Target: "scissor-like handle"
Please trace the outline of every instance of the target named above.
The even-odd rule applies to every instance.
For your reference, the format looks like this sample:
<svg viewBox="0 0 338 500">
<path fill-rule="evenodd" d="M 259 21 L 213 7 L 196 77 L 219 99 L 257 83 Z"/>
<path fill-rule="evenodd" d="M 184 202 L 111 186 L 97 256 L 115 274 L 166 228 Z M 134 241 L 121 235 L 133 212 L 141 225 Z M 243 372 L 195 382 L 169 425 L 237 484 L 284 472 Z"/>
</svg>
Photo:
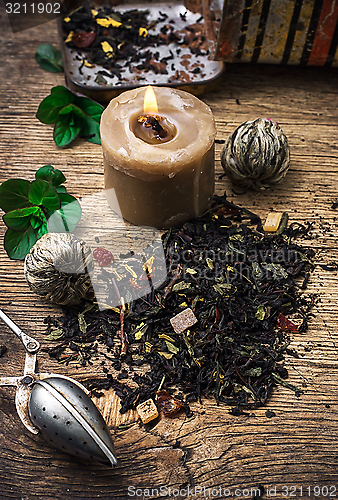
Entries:
<svg viewBox="0 0 338 500">
<path fill-rule="evenodd" d="M 27 353 L 34 354 L 39 350 L 40 346 L 39 342 L 33 338 L 24 333 L 0 308 L 0 317 L 9 327 L 16 335 L 21 341 L 25 348 Z"/>
<path fill-rule="evenodd" d="M 26 353 L 24 375 L 19 377 L 0 377 L 0 386 L 16 386 L 15 403 L 18 415 L 24 426 L 32 433 L 37 435 L 39 431 L 38 428 L 34 426 L 29 416 L 29 412 L 28 408 L 31 391 L 31 385 L 39 376 L 35 376 L 36 354 Z"/>
</svg>

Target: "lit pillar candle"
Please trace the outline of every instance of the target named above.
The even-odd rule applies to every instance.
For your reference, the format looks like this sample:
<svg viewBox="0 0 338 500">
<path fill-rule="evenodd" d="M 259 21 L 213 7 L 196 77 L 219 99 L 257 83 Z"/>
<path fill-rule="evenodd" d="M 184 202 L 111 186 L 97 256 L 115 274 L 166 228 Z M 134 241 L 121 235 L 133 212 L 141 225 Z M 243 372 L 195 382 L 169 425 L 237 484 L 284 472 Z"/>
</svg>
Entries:
<svg viewBox="0 0 338 500">
<path fill-rule="evenodd" d="M 100 127 L 104 161 L 105 189 L 114 189 L 122 216 L 133 224 L 158 228 L 167 228 L 199 215 L 207 208 L 214 191 L 214 139 L 216 131 L 213 115 L 209 107 L 193 95 L 179 90 L 163 87 L 155 87 L 156 100 L 145 101 L 146 88 L 142 87 L 125 92 L 112 100 L 102 114 Z"/>
</svg>

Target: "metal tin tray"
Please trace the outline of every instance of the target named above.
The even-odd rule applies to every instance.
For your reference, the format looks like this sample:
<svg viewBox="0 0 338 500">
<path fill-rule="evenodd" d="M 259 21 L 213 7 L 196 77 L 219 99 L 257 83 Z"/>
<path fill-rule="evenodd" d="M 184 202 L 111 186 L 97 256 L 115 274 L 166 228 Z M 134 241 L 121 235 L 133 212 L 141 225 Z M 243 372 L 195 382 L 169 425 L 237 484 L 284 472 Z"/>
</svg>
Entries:
<svg viewBox="0 0 338 500">
<path fill-rule="evenodd" d="M 179 88 L 190 92 L 199 95 L 215 87 L 224 71 L 224 63 L 212 59 L 215 51 L 214 41 L 207 39 L 206 23 L 200 12 L 193 12 L 189 10 L 181 3 L 144 3 L 140 4 L 122 4 L 114 7 L 115 11 L 122 13 L 128 10 L 137 9 L 148 11 L 149 26 L 148 31 L 149 35 L 158 35 L 169 21 L 175 28 L 175 32 L 180 34 L 192 26 L 200 26 L 200 36 L 204 37 L 209 49 L 197 54 L 193 53 L 187 44 L 170 43 L 163 45 L 147 47 L 158 61 L 168 58 L 166 68 L 167 74 L 150 70 L 142 71 L 135 69 L 125 60 L 119 60 L 117 64 L 121 65 L 120 76 L 114 75 L 109 76 L 102 66 L 96 64 L 92 68 L 84 64 L 86 53 L 80 49 L 69 48 L 66 44 L 62 26 L 63 20 L 67 13 L 58 20 L 58 27 L 67 85 L 72 89 L 100 102 L 107 102 L 112 98 L 124 91 L 137 87 L 150 84 Z M 98 9 L 98 6 L 94 5 L 90 7 Z"/>
</svg>

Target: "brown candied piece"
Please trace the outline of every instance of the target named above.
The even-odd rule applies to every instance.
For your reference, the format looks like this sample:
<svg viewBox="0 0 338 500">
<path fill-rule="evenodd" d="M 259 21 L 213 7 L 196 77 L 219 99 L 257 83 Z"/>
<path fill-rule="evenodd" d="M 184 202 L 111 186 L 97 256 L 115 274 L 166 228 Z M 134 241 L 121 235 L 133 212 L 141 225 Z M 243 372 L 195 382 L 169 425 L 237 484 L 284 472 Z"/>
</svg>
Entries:
<svg viewBox="0 0 338 500">
<path fill-rule="evenodd" d="M 172 416 L 179 412 L 184 406 L 184 404 L 180 400 L 169 394 L 165 391 L 164 390 L 162 391 L 158 391 L 156 394 L 158 404 L 159 404 L 162 411 L 165 416 Z"/>
<path fill-rule="evenodd" d="M 78 33 L 74 33 L 71 40 L 76 47 L 79 48 L 86 48 L 90 46 L 94 41 L 96 37 L 96 36 L 95 32 L 80 32 Z"/>
</svg>

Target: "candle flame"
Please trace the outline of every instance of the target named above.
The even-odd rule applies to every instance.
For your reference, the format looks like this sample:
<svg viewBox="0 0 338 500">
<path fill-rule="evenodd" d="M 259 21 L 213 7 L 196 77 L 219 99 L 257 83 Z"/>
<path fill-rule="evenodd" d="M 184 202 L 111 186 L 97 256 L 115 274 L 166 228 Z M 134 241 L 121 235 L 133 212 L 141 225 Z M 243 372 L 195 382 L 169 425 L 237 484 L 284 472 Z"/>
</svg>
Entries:
<svg viewBox="0 0 338 500">
<path fill-rule="evenodd" d="M 149 85 L 146 90 L 144 97 L 144 113 L 147 114 L 158 114 L 158 110 L 157 101 L 153 88 Z"/>
</svg>

